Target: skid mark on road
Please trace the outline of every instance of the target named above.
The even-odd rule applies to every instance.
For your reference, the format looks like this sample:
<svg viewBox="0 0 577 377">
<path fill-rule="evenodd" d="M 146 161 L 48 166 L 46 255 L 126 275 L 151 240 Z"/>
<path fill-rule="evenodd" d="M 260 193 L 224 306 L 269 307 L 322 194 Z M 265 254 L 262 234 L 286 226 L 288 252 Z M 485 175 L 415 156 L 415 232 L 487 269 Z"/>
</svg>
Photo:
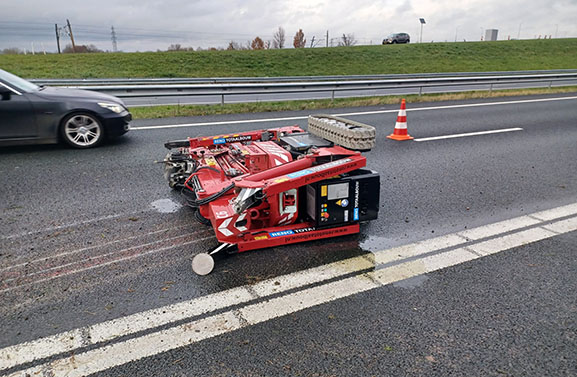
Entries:
<svg viewBox="0 0 577 377">
<path fill-rule="evenodd" d="M 189 224 L 176 227 L 172 227 L 128 237 L 110 241 L 105 243 L 81 248 L 69 251 L 62 251 L 56 250 L 52 252 L 55 253 L 44 257 L 35 259 L 12 265 L 6 267 L 0 268 L 0 281 L 4 281 L 4 276 L 9 276 L 2 274 L 8 271 L 13 271 L 14 269 L 26 267 L 28 270 L 33 266 L 46 262 L 47 263 L 41 267 L 46 268 L 57 266 L 56 262 L 50 262 L 59 258 L 67 258 L 76 254 L 94 250 L 100 248 L 111 246 L 124 242 L 131 241 L 135 239 L 139 239 L 161 234 L 173 230 L 182 229 L 189 226 Z"/>
<path fill-rule="evenodd" d="M 215 237 L 207 231 L 202 231 L 195 233 L 182 235 L 178 236 L 137 245 L 78 260 L 44 268 L 40 268 L 31 272 L 26 270 L 14 271 L 1 276 L 2 284 L 0 288 L 1 293 L 56 279 L 106 266 L 151 254 L 160 252 L 192 244 L 213 238 Z"/>
<path fill-rule="evenodd" d="M 373 258 L 361 256 L 266 280 L 250 286 L 243 286 L 187 301 L 131 315 L 8 347 L 0 350 L 0 370 L 5 370 L 46 358 L 54 359 L 10 375 L 35 375 L 44 371 L 53 376 L 81 376 L 91 374 L 187 345 L 299 311 L 430 272 L 445 268 L 568 232 L 577 231 L 577 204 L 566 206 L 419 242 L 373 253 Z M 87 346 L 94 346 L 88 350 L 82 350 Z M 127 339 L 121 338 L 130 335 L 134 337 Z M 173 322 L 173 327 L 165 327 Z"/>
</svg>

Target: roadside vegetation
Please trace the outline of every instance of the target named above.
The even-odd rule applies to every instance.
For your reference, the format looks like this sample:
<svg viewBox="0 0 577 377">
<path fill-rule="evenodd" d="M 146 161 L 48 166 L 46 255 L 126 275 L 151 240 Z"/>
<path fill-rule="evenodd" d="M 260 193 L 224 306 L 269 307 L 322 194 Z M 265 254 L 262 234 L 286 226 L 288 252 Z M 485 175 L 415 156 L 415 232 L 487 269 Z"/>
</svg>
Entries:
<svg viewBox="0 0 577 377">
<path fill-rule="evenodd" d="M 523 89 L 500 90 L 491 92 L 485 91 L 477 91 L 454 93 L 426 94 L 422 95 L 386 96 L 337 99 L 333 101 L 329 99 L 323 100 L 307 100 L 251 103 L 238 103 L 219 105 L 169 105 L 145 107 L 135 107 L 130 109 L 134 119 L 143 119 L 227 114 L 286 111 L 313 110 L 352 107 L 374 106 L 394 104 L 400 103 L 402 98 L 406 99 L 407 103 L 432 102 L 473 99 L 519 96 L 541 94 L 570 93 L 577 92 L 577 86 L 570 87 Z"/>
<path fill-rule="evenodd" d="M 92 53 L 33 55 L 0 55 L 0 68 L 26 78 L 101 78 L 190 77 L 253 77 L 278 76 L 384 74 L 438 72 L 470 72 L 516 70 L 558 69 L 577 68 L 577 39 L 526 40 L 514 41 L 406 44 L 408 45 L 381 45 L 323 48 L 306 48 L 243 50 L 152 52 L 136 53 Z"/>
</svg>

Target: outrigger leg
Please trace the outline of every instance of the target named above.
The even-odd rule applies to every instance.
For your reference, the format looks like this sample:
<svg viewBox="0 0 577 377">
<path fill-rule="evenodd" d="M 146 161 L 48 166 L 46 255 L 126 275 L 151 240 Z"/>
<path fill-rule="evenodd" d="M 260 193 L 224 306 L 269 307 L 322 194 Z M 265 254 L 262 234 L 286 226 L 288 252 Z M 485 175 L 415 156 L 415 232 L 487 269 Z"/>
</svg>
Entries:
<svg viewBox="0 0 577 377">
<path fill-rule="evenodd" d="M 214 268 L 215 263 L 214 260 L 213 255 L 221 251 L 230 249 L 236 245 L 227 243 L 223 243 L 209 253 L 201 253 L 195 256 L 192 260 L 192 270 L 198 275 L 204 276 L 210 273 Z"/>
</svg>

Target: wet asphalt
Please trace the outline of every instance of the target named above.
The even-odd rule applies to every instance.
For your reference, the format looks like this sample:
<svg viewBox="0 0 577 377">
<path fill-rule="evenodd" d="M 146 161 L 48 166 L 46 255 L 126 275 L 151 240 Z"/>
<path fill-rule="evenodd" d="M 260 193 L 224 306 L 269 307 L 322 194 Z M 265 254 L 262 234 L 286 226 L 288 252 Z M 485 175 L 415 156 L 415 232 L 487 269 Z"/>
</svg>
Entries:
<svg viewBox="0 0 577 377">
<path fill-rule="evenodd" d="M 294 124 L 305 126 L 306 120 L 134 131 L 98 149 L 79 151 L 60 146 L 31 146 L 0 150 L 0 316 L 0 348 L 45 336 L 350 257 L 575 202 L 577 197 L 577 109 L 575 100 L 511 105 L 408 112 L 409 133 L 417 138 L 522 126 L 524 131 L 436 141 L 400 143 L 384 139 L 393 129 L 396 113 L 350 116 L 377 128 L 378 146 L 367 154 L 369 167 L 381 173 L 380 219 L 364 226 L 360 235 L 245 253 L 220 260 L 211 276 L 196 277 L 190 269 L 191 256 L 217 246 L 211 229 L 196 223 L 178 195 L 163 182 L 161 165 L 153 164 L 167 153 L 161 144 L 168 140 Z M 538 359 L 553 369 L 553 355 L 575 339 L 575 234 L 571 234 L 427 275 L 412 289 L 395 285 L 345 299 L 173 352 L 182 362 L 170 364 L 173 353 L 109 371 L 111 375 L 153 374 L 158 375 L 273 375 L 351 375 L 348 370 L 368 375 L 429 374 L 446 375 L 452 369 L 456 375 L 539 375 Z M 133 126 L 299 116 L 309 113 L 292 112 L 135 121 Z M 550 326 L 526 336 L 521 330 L 539 321 L 530 309 L 536 305 L 540 316 L 551 318 Z M 397 106 L 331 110 L 335 113 L 392 109 Z M 521 305 L 524 297 L 527 303 L 515 318 L 508 303 L 513 299 Z M 436 308 L 415 319 L 412 309 L 432 306 Z M 521 327 L 519 338 L 505 336 L 513 323 Z M 542 266 L 543 279 L 536 277 L 530 264 Z M 537 360 L 539 338 L 549 344 Z M 564 301 L 550 294 L 566 286 Z M 415 107 L 451 105 L 464 102 L 417 104 Z M 472 304 L 494 308 L 493 317 Z M 560 371 L 572 371 L 561 361 L 556 361 Z M 521 367 L 522 360 L 532 361 L 533 369 Z M 564 356 L 575 365 L 575 351 Z M 559 338 L 564 322 L 569 335 Z M 542 294 L 536 296 L 531 288 L 541 286 Z M 447 313 L 454 314 L 459 321 L 449 321 Z M 507 351 L 512 364 L 504 368 Z M 466 103 L 498 102 L 494 99 Z M 328 318 L 334 311 L 338 322 Z"/>
</svg>

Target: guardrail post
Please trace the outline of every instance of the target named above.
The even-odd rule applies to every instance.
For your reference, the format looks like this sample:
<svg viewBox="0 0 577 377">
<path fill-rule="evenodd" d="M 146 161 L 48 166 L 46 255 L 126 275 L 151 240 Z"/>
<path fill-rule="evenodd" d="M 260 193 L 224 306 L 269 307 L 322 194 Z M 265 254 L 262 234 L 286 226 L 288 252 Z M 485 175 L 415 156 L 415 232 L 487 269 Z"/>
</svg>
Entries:
<svg viewBox="0 0 577 377">
<path fill-rule="evenodd" d="M 421 96 L 422 94 L 422 87 L 423 86 L 419 87 L 419 94 L 417 95 Z"/>
<path fill-rule="evenodd" d="M 548 88 L 551 89 L 552 85 L 552 81 L 549 81 L 549 85 Z"/>
<path fill-rule="evenodd" d="M 493 89 L 493 85 L 491 82 L 489 90 L 489 94 L 491 94 Z"/>
<path fill-rule="evenodd" d="M 334 90 L 332 91 L 331 92 L 331 102 L 334 102 L 334 98 L 335 92 Z"/>
<path fill-rule="evenodd" d="M 225 95 L 223 94 L 221 94 L 221 105 L 222 107 L 225 103 L 225 98 L 224 100 Z"/>
</svg>

